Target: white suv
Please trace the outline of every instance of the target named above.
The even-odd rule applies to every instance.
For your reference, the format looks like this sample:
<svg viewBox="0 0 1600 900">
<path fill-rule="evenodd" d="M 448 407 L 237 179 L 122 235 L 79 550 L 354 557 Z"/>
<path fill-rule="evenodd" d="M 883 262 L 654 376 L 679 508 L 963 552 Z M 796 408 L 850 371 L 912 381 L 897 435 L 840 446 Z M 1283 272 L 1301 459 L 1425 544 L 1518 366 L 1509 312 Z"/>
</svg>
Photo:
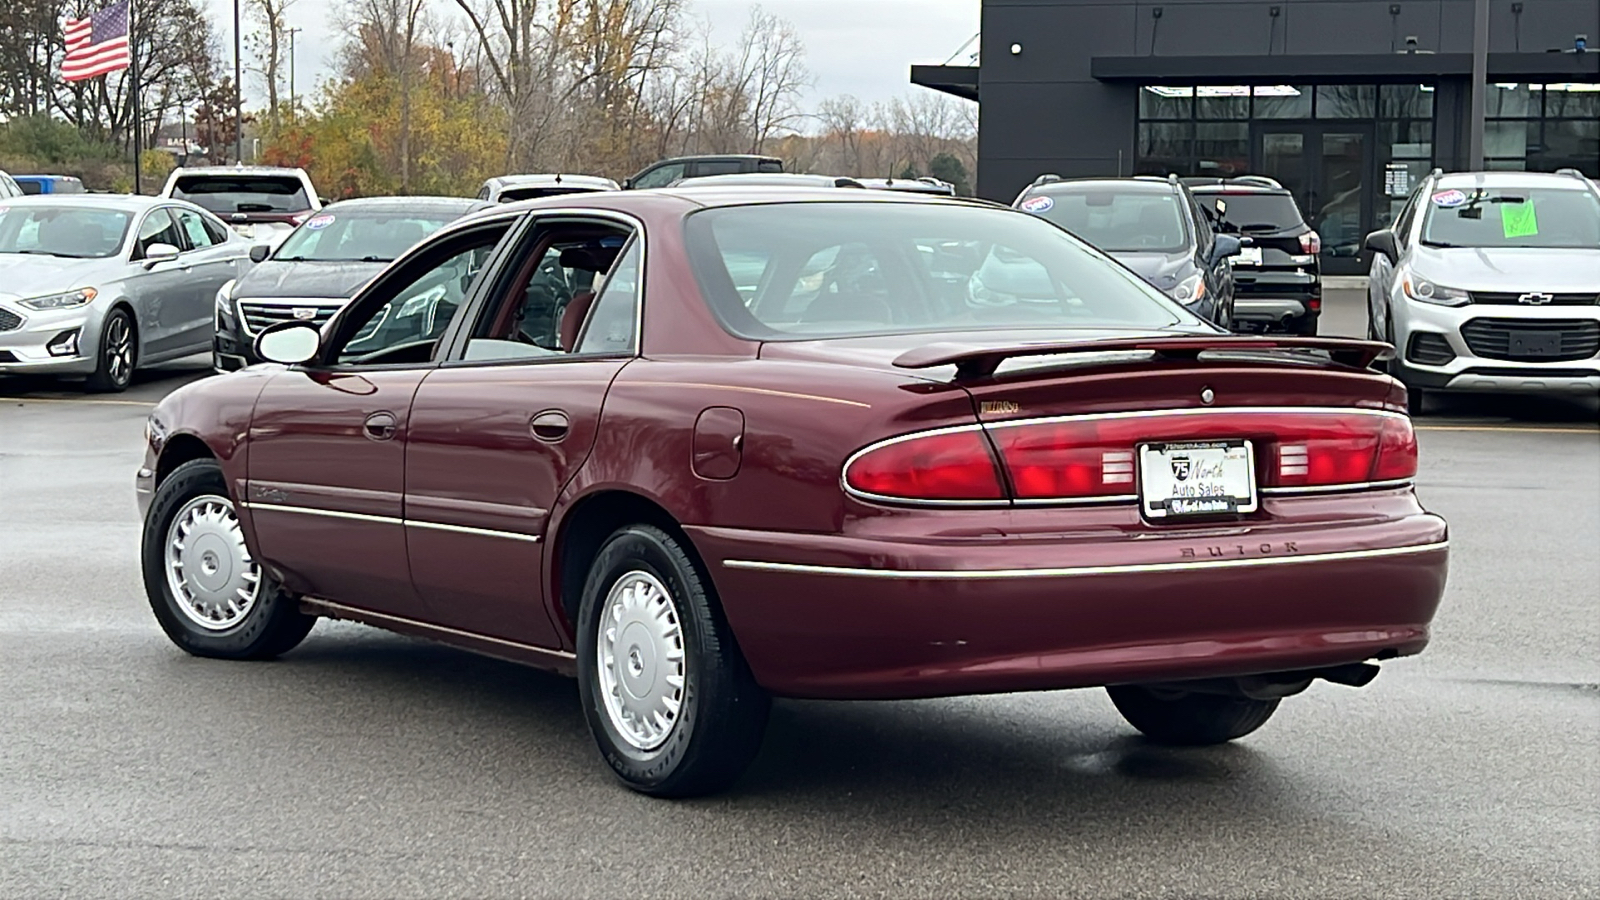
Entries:
<svg viewBox="0 0 1600 900">
<path fill-rule="evenodd" d="M 1393 228 L 1367 235 L 1366 248 L 1374 252 L 1369 277 L 1369 337 L 1396 345 L 1393 373 L 1408 386 L 1413 413 L 1419 411 L 1426 390 L 1600 393 L 1600 188 L 1574 169 L 1555 173 L 1497 172 L 1443 174 L 1437 170 L 1425 178 L 1398 215 Z"/>
</svg>

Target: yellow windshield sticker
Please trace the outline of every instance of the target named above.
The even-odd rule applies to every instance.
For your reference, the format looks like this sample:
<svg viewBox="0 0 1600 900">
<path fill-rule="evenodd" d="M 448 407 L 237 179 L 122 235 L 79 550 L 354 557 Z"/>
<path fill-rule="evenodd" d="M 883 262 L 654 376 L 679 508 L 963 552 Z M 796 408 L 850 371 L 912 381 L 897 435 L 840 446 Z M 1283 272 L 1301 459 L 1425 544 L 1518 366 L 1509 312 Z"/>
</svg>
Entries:
<svg viewBox="0 0 1600 900">
<path fill-rule="evenodd" d="M 1498 203 L 1501 213 L 1501 220 L 1504 237 L 1508 239 L 1538 235 L 1538 226 L 1534 202 L 1530 198 L 1522 203 Z"/>
</svg>

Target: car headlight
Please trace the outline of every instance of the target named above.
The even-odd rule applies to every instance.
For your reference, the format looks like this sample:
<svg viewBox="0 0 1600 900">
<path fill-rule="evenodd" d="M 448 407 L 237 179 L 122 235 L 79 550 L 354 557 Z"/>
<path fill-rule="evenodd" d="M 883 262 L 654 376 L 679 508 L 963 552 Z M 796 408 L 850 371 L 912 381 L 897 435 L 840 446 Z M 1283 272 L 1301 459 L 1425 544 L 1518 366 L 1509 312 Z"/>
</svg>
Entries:
<svg viewBox="0 0 1600 900">
<path fill-rule="evenodd" d="M 20 300 L 21 305 L 36 310 L 56 310 L 73 308 L 85 305 L 93 301 L 98 296 L 98 291 L 92 287 Z"/>
<path fill-rule="evenodd" d="M 1413 300 L 1444 306 L 1459 306 L 1468 304 L 1471 299 L 1469 292 L 1460 289 L 1443 286 L 1409 274 L 1401 280 L 1405 296 Z"/>
<path fill-rule="evenodd" d="M 232 293 L 237 280 L 229 280 L 220 287 L 215 296 L 215 307 L 218 314 L 231 317 L 233 312 L 232 305 Z"/>
<path fill-rule="evenodd" d="M 1198 272 L 1181 281 L 1175 286 L 1168 289 L 1167 293 L 1174 299 L 1187 305 L 1193 305 L 1204 298 L 1206 290 L 1203 274 Z"/>
</svg>

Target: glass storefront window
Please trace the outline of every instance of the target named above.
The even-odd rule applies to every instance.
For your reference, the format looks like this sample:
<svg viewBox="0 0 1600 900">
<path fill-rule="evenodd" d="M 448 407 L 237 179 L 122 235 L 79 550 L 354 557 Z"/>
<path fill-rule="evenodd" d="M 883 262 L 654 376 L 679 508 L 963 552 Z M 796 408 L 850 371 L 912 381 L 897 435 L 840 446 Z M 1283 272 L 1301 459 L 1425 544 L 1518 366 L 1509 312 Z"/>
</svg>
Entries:
<svg viewBox="0 0 1600 900">
<path fill-rule="evenodd" d="M 1197 122 L 1194 148 L 1197 174 L 1205 176 L 1229 177 L 1250 173 L 1250 131 L 1248 123 Z"/>
<path fill-rule="evenodd" d="M 1143 86 L 1139 94 L 1139 115 L 1141 119 L 1191 119 L 1193 114 L 1194 89 L 1190 87 Z"/>
<path fill-rule="evenodd" d="M 1564 84 L 1541 85 L 1544 99 L 1544 116 L 1548 118 L 1566 118 L 1595 121 L 1600 121 L 1600 84 Z"/>
<path fill-rule="evenodd" d="M 1275 85 L 1253 87 L 1254 118 L 1311 118 L 1313 88 L 1308 86 Z"/>
<path fill-rule="evenodd" d="M 1323 119 L 1371 119 L 1377 116 L 1377 89 L 1375 85 L 1325 85 L 1316 87 L 1316 117 Z"/>
<path fill-rule="evenodd" d="M 1505 118 L 1535 116 L 1539 115 L 1539 110 L 1536 104 L 1534 94 L 1526 84 L 1500 83 L 1493 85 L 1486 95 L 1485 115 L 1489 118 Z"/>
<path fill-rule="evenodd" d="M 1227 119 L 1238 119 L 1242 120 L 1250 118 L 1250 89 L 1245 86 L 1200 86 L 1196 88 L 1197 105 L 1196 118 L 1204 120 Z"/>
<path fill-rule="evenodd" d="M 1384 118 L 1404 118 L 1431 119 L 1433 115 L 1433 103 L 1434 91 L 1430 86 L 1420 85 L 1381 85 L 1379 89 L 1379 115 Z"/>
</svg>

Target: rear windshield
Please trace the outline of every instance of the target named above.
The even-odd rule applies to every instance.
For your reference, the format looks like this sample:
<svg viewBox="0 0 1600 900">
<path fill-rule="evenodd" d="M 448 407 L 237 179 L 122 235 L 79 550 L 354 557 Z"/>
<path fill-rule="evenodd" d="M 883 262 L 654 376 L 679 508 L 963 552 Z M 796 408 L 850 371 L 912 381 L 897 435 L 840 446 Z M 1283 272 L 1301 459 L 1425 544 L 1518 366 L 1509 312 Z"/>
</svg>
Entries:
<svg viewBox="0 0 1600 900">
<path fill-rule="evenodd" d="M 1133 192 L 1109 190 L 1085 190 L 1038 195 L 1024 202 L 1023 209 L 1044 217 L 1105 252 L 1179 252 L 1189 247 L 1187 230 L 1179 210 L 1179 197 L 1174 193 Z"/>
<path fill-rule="evenodd" d="M 1593 191 L 1532 188 L 1489 188 L 1485 189 L 1437 191 L 1429 197 L 1420 240 L 1424 245 L 1438 247 L 1501 248 L 1554 248 L 1593 249 L 1600 246 L 1600 199 Z"/>
<path fill-rule="evenodd" d="M 750 339 L 773 340 L 983 329 L 1092 327 L 1148 329 L 1198 324 L 1198 320 L 1118 264 L 1044 221 L 1003 209 L 928 204 L 829 202 L 770 204 L 709 209 L 690 215 L 686 223 L 688 245 L 698 278 L 718 317 L 731 332 Z"/>
<path fill-rule="evenodd" d="M 16 183 L 24 195 L 41 195 L 43 192 L 43 183 L 37 180 L 22 180 Z"/>
<path fill-rule="evenodd" d="M 293 176 L 260 176 L 228 175 L 224 176 L 192 176 L 179 178 L 173 193 L 174 197 L 192 202 L 214 213 L 224 214 L 241 213 L 294 213 L 309 210 L 312 204 L 300 178 Z"/>
<path fill-rule="evenodd" d="M 129 214 L 119 211 L 80 207 L 0 206 L 0 254 L 20 254 L 75 258 L 104 258 L 116 255 L 121 247 L 130 219 Z"/>
<path fill-rule="evenodd" d="M 1235 193 L 1219 192 L 1196 193 L 1196 200 L 1215 228 L 1221 233 L 1267 234 L 1299 230 L 1305 224 L 1301 213 L 1292 197 L 1287 194 L 1244 192 Z"/>
<path fill-rule="evenodd" d="M 386 211 L 373 210 L 345 212 L 333 207 L 311 218 L 295 230 L 278 249 L 273 258 L 282 261 L 345 261 L 388 262 L 397 258 L 408 249 L 456 218 L 455 214 L 446 212 Z"/>
</svg>

